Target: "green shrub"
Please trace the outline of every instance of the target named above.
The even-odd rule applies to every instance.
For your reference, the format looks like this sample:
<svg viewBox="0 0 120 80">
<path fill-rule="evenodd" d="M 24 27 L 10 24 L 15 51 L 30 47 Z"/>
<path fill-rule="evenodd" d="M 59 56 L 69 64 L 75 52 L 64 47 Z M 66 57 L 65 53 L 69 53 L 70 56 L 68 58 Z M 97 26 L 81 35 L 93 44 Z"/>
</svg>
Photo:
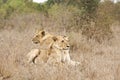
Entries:
<svg viewBox="0 0 120 80">
<path fill-rule="evenodd" d="M 93 26 L 90 22 L 90 26 L 84 31 L 84 34 L 88 36 L 89 38 L 93 38 L 99 42 L 100 42 L 107 39 L 108 41 L 111 37 L 112 39 L 112 33 L 111 28 L 110 28 L 114 21 L 113 11 L 114 9 L 114 3 L 110 2 L 111 1 L 107 1 L 103 3 L 100 3 L 99 5 L 96 13 L 96 17 L 93 21 L 93 25 L 94 24 Z"/>
<path fill-rule="evenodd" d="M 115 8 L 114 9 L 113 14 L 115 18 L 115 20 L 119 21 L 120 24 L 120 2 L 119 2 L 115 4 Z"/>
</svg>

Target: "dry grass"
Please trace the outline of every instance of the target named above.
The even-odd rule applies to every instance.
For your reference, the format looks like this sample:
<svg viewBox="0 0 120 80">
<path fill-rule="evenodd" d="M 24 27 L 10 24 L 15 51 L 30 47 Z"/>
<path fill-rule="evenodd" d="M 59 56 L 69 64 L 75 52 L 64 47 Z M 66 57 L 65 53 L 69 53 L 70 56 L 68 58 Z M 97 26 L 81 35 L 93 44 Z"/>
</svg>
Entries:
<svg viewBox="0 0 120 80">
<path fill-rule="evenodd" d="M 119 45 L 120 37 L 120 26 L 115 24 L 112 28 L 114 34 L 114 38 L 109 41 L 110 42 L 104 41 L 104 42 L 100 44 L 94 41 L 93 39 L 87 40 L 85 36 L 81 35 L 81 33 L 79 32 L 69 31 L 71 32 L 66 32 L 66 30 L 60 27 L 61 28 L 56 28 L 57 24 L 52 23 L 48 22 L 42 17 L 34 18 L 34 19 L 29 16 L 27 16 L 24 20 L 25 15 L 19 19 L 15 18 L 16 19 L 11 19 L 9 23 L 13 26 L 17 26 L 15 28 L 13 29 L 4 29 L 0 31 L 0 80 L 119 80 L 120 78 L 120 43 Z M 64 66 L 51 66 L 47 64 L 39 65 L 27 64 L 26 59 L 25 60 L 26 55 L 31 49 L 35 48 L 39 48 L 39 45 L 37 45 L 33 44 L 31 40 L 34 34 L 35 28 L 41 27 L 39 25 L 47 26 L 44 28 L 50 32 L 63 35 L 66 34 L 70 37 L 71 48 L 71 52 L 70 55 L 73 60 L 80 61 L 81 65 L 76 67 L 68 66 L 62 65 Z M 28 26 L 24 29 L 21 29 L 24 31 L 19 30 L 17 27 L 21 27 L 22 26 Z M 8 27 L 9 24 L 5 25 Z M 37 22 L 41 21 L 41 23 Z"/>
</svg>

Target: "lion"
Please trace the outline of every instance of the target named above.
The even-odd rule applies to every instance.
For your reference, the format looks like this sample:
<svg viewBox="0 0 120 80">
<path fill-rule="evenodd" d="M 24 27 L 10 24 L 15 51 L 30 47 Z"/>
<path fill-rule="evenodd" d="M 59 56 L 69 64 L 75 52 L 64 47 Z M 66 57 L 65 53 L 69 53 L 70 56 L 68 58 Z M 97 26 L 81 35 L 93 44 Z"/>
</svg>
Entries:
<svg viewBox="0 0 120 80">
<path fill-rule="evenodd" d="M 62 59 L 61 53 L 63 53 L 63 50 L 68 50 L 69 49 L 69 45 L 62 36 L 55 36 L 51 38 L 53 40 L 50 45 L 50 48 L 48 49 L 34 49 L 29 52 L 27 56 L 28 56 L 28 62 L 31 63 L 29 62 L 38 63 L 40 62 L 43 63 L 49 62 L 47 63 L 57 62 L 55 63 L 60 62 L 61 62 L 61 57 Z"/>
<path fill-rule="evenodd" d="M 43 50 L 39 50 L 39 53 L 30 53 L 32 57 L 31 59 L 31 56 L 29 61 L 33 61 L 34 62 L 35 60 L 35 63 L 42 63 L 40 62 L 45 63 L 51 63 L 49 64 L 53 63 L 51 64 L 58 63 L 62 63 L 60 62 L 65 63 L 72 65 L 76 65 L 80 63 L 78 62 L 72 61 L 70 58 L 69 51 L 70 47 L 69 43 L 65 37 L 63 36 L 54 36 L 50 39 L 52 39 L 52 41 L 50 45 L 49 44 L 49 49 Z M 34 58 L 33 56 L 34 54 Z"/>
<path fill-rule="evenodd" d="M 37 44 L 40 43 L 40 46 L 44 46 L 45 49 L 49 49 L 52 42 L 53 42 L 53 38 L 52 40 L 53 36 L 56 36 L 49 33 L 44 30 L 40 30 L 40 32 L 39 30 L 33 39 L 32 38 L 33 43 Z M 73 64 L 72 65 L 74 64 L 75 66 L 76 63 L 79 64 L 79 62 L 73 61 L 70 59 L 69 51 L 71 50 L 63 50 L 61 56 L 62 54 L 62 62 L 69 64 Z M 57 37 L 63 39 L 68 42 L 69 40 L 67 36 L 59 36 Z"/>
<path fill-rule="evenodd" d="M 52 38 L 54 42 L 50 44 L 51 53 L 49 58 L 47 62 L 50 63 L 56 63 L 63 62 L 63 57 L 61 57 L 65 55 L 62 55 L 66 52 L 64 51 L 69 51 L 70 47 L 69 42 L 63 37 L 65 36 L 56 36 L 58 37 L 54 37 Z"/>
<path fill-rule="evenodd" d="M 58 37 L 53 37 L 54 39 L 53 38 L 54 42 L 50 45 L 53 45 L 49 47 L 51 48 L 51 47 L 56 51 L 54 55 L 53 52 L 50 56 L 49 60 L 48 59 L 48 63 L 50 61 L 55 62 L 57 61 L 57 63 L 60 62 L 70 65 L 76 66 L 80 64 L 80 62 L 75 61 L 71 60 L 69 53 L 70 53 L 69 50 L 70 52 L 70 47 L 69 40 L 67 36 L 56 36 Z M 56 53 L 57 53 L 57 54 L 56 55 Z"/>
</svg>

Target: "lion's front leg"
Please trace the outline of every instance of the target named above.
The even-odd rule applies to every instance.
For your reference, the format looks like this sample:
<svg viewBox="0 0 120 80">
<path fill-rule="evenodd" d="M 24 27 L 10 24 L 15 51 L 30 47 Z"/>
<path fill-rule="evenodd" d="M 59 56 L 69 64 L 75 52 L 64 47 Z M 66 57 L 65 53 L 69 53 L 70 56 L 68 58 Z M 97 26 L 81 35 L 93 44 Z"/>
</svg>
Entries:
<svg viewBox="0 0 120 80">
<path fill-rule="evenodd" d="M 69 50 L 65 50 L 67 51 L 64 51 L 64 58 L 63 56 L 64 63 L 68 63 L 66 64 L 71 65 L 76 66 L 80 64 L 80 62 L 71 60 L 69 52 Z"/>
<path fill-rule="evenodd" d="M 39 49 L 32 49 L 27 55 L 28 63 L 32 63 L 30 62 L 34 63 L 35 59 L 39 54 L 40 53 Z"/>
<path fill-rule="evenodd" d="M 70 56 L 68 52 L 64 52 L 62 55 L 62 59 L 61 59 L 63 63 L 67 63 L 67 65 L 70 61 Z"/>
</svg>

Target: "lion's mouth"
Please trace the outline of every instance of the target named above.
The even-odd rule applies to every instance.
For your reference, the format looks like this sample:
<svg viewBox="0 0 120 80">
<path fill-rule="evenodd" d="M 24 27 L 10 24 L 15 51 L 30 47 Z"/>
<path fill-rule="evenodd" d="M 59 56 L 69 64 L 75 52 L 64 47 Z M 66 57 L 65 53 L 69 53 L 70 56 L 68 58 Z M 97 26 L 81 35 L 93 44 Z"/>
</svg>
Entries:
<svg viewBox="0 0 120 80">
<path fill-rule="evenodd" d="M 36 41 L 33 41 L 33 43 L 38 44 L 40 42 Z"/>
<path fill-rule="evenodd" d="M 69 50 L 69 48 L 63 48 L 63 50 Z"/>
<path fill-rule="evenodd" d="M 38 44 L 38 42 L 33 42 L 36 44 Z"/>
<path fill-rule="evenodd" d="M 33 39 L 33 41 L 32 39 L 33 43 L 38 44 L 39 42 L 39 40 L 37 40 Z"/>
</svg>

